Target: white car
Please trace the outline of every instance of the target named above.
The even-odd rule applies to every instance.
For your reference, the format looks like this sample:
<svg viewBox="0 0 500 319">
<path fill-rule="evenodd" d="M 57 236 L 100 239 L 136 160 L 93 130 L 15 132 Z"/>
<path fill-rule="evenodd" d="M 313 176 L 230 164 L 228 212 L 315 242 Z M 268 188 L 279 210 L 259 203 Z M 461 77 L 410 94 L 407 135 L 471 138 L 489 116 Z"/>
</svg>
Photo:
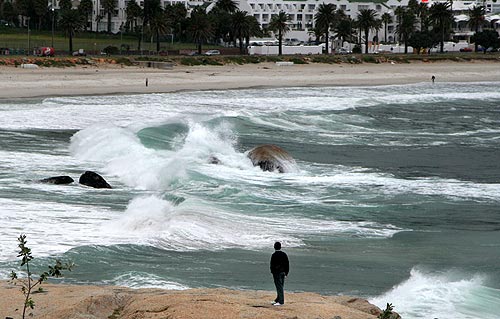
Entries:
<svg viewBox="0 0 500 319">
<path fill-rule="evenodd" d="M 218 50 L 209 50 L 205 52 L 204 55 L 211 56 L 216 55 L 220 55 L 220 51 Z"/>
<path fill-rule="evenodd" d="M 352 51 L 345 48 L 340 48 L 335 52 L 338 54 L 352 54 Z"/>
</svg>

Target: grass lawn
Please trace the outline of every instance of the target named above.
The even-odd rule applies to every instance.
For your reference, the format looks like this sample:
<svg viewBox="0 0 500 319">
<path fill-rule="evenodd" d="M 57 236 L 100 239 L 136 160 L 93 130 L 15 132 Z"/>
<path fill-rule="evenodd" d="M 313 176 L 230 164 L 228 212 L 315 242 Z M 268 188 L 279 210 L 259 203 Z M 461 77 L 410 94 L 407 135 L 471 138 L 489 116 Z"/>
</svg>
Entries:
<svg viewBox="0 0 500 319">
<path fill-rule="evenodd" d="M 0 48 L 7 48 L 14 49 L 19 52 L 26 52 L 29 44 L 30 49 L 36 47 L 52 46 L 52 31 L 41 31 L 31 30 L 28 38 L 28 29 L 10 28 L 0 28 Z M 122 45 L 127 46 L 132 50 L 138 50 L 138 38 L 134 35 L 127 34 L 121 35 L 112 35 L 87 32 L 79 32 L 73 39 L 73 50 L 83 49 L 89 52 L 101 52 L 106 46 L 113 46 L 120 48 Z M 180 43 L 176 42 L 172 43 L 170 38 L 160 43 L 161 50 L 178 50 L 182 49 L 195 50 L 197 46 L 193 43 Z M 56 52 L 69 51 L 69 39 L 61 32 L 55 32 L 53 41 Z M 142 50 L 147 51 L 156 51 L 156 43 L 152 42 L 150 38 L 144 37 L 142 46 Z M 214 46 L 207 46 L 206 49 L 211 48 Z"/>
</svg>

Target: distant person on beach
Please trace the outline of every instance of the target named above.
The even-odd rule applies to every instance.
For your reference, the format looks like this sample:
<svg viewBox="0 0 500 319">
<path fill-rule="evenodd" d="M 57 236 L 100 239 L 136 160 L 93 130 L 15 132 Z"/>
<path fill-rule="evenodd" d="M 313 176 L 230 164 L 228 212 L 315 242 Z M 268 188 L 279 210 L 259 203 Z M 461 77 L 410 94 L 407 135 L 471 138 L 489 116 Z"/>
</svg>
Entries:
<svg viewBox="0 0 500 319">
<path fill-rule="evenodd" d="M 433 74 L 431 78 L 432 82 L 433 84 L 435 81 L 435 77 Z"/>
<path fill-rule="evenodd" d="M 274 283 L 276 287 L 277 296 L 273 304 L 275 306 L 280 306 L 284 304 L 284 286 L 285 278 L 288 274 L 289 270 L 289 262 L 287 254 L 281 250 L 281 242 L 275 242 L 274 247 L 275 251 L 272 255 L 270 263 L 270 269 L 274 279 Z"/>
</svg>

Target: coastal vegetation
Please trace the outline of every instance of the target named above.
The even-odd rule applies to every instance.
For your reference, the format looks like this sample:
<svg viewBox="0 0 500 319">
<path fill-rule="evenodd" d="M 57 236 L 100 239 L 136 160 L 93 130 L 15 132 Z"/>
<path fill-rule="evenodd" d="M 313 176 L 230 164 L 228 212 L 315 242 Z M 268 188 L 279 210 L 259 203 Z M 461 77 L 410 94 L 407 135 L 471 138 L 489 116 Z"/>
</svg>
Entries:
<svg viewBox="0 0 500 319">
<path fill-rule="evenodd" d="M 48 271 L 43 272 L 36 277 L 33 274 L 30 269 L 31 262 L 34 258 L 31 253 L 31 249 L 26 246 L 27 242 L 26 235 L 23 234 L 19 236 L 18 241 L 19 252 L 17 257 L 21 257 L 21 267 L 24 267 L 23 278 L 18 277 L 17 273 L 13 271 L 11 273 L 11 281 L 21 286 L 21 290 L 25 298 L 24 300 L 22 316 L 23 319 L 27 316 L 26 312 L 27 308 L 34 309 L 35 305 L 32 295 L 35 291 L 38 286 L 37 292 L 42 292 L 41 284 L 50 277 L 62 277 L 62 270 L 71 270 L 74 265 L 67 263 L 64 264 L 58 259 L 53 266 L 48 266 Z"/>
<path fill-rule="evenodd" d="M 248 64 L 284 62 L 292 62 L 296 64 L 324 63 L 329 64 L 392 63 L 413 63 L 417 62 L 428 63 L 443 61 L 463 62 L 468 61 L 487 61 L 500 62 L 500 53 L 494 53 L 486 54 L 480 53 L 448 53 L 444 54 L 418 55 L 393 54 L 367 55 L 362 54 L 340 55 L 315 55 L 305 56 L 293 55 L 271 56 L 230 55 L 224 56 L 119 56 L 69 57 L 38 57 L 12 56 L 0 57 L 0 66 L 4 65 L 9 66 L 19 66 L 22 64 L 34 64 L 44 67 L 98 66 L 107 64 L 129 66 L 138 65 L 140 61 L 165 62 L 174 65 L 184 65 L 188 66 L 207 65 L 239 65 Z"/>
</svg>

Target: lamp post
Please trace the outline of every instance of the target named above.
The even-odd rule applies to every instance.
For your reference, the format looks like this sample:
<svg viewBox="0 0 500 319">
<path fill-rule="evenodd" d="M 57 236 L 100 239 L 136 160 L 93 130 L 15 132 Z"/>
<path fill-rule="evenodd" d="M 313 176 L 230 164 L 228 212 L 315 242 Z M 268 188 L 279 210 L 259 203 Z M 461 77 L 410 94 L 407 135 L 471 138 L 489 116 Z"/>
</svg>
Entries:
<svg viewBox="0 0 500 319">
<path fill-rule="evenodd" d="M 53 3 L 52 5 L 52 9 L 51 7 L 52 15 L 52 34 L 51 43 L 51 47 L 54 48 L 54 35 L 55 19 L 55 10 L 53 6 Z"/>
<path fill-rule="evenodd" d="M 28 17 L 27 20 L 28 37 L 28 50 L 27 55 L 30 55 L 31 48 L 30 39 L 30 17 Z"/>
</svg>

